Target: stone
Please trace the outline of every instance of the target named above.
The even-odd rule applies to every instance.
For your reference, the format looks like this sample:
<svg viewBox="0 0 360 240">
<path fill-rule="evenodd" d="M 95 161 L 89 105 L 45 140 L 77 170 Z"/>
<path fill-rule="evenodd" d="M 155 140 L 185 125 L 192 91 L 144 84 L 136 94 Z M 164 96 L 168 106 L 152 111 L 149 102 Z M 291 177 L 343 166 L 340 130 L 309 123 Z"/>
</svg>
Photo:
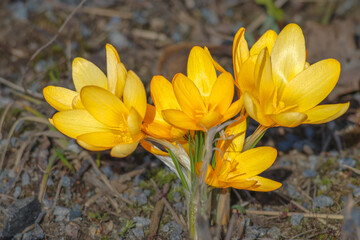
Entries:
<svg viewBox="0 0 360 240">
<path fill-rule="evenodd" d="M 20 196 L 22 189 L 20 186 L 16 186 L 14 190 L 13 196 L 14 198 L 18 198 Z"/>
<path fill-rule="evenodd" d="M 270 238 L 271 236 L 271 239 L 280 239 L 281 233 L 279 228 L 275 227 L 271 227 L 268 231 L 267 234 Z"/>
<path fill-rule="evenodd" d="M 62 182 L 61 183 L 63 187 L 70 187 L 71 181 L 71 179 L 67 176 L 66 175 L 62 178 Z"/>
<path fill-rule="evenodd" d="M 354 187 L 353 194 L 355 198 L 360 196 L 360 187 L 356 187 L 355 189 Z"/>
<path fill-rule="evenodd" d="M 329 207 L 333 205 L 334 203 L 333 199 L 325 195 L 320 195 L 322 196 L 319 196 L 313 199 L 313 206 L 314 208 L 318 207 L 320 208 L 325 207 Z"/>
<path fill-rule="evenodd" d="M 10 206 L 7 210 L 7 214 L 4 215 L 4 228 L 2 234 L 5 239 L 10 239 L 16 234 L 23 231 L 27 227 L 35 223 L 35 221 L 39 215 L 41 211 L 41 205 L 36 197 L 28 197 L 30 198 L 20 199 L 15 201 L 14 204 Z"/>
<path fill-rule="evenodd" d="M 304 216 L 303 214 L 295 214 L 291 216 L 291 224 L 294 226 L 299 226 Z"/>
<path fill-rule="evenodd" d="M 63 207 L 57 206 L 54 211 L 54 213 L 55 217 L 56 215 L 55 222 L 60 222 L 66 220 L 66 218 L 69 214 L 70 213 L 70 209 Z"/>
<path fill-rule="evenodd" d="M 309 169 L 307 169 L 303 171 L 302 174 L 304 177 L 309 178 L 314 178 L 318 175 L 317 171 Z"/>
<path fill-rule="evenodd" d="M 340 158 L 338 159 L 340 170 L 345 170 L 346 168 L 340 165 L 347 165 L 351 167 L 355 167 L 356 163 L 356 160 L 352 158 L 348 158 L 348 157 L 346 158 Z"/>
<path fill-rule="evenodd" d="M 22 180 L 21 178 L 22 182 L 22 186 L 26 186 L 30 184 L 30 177 L 28 173 L 26 172 L 25 171 L 22 175 Z"/>
<path fill-rule="evenodd" d="M 144 232 L 142 228 L 135 228 L 131 229 L 131 231 L 137 239 L 143 239 L 145 236 Z"/>
<path fill-rule="evenodd" d="M 132 197 L 131 200 L 132 202 L 137 203 L 140 205 L 144 205 L 147 204 L 147 197 L 145 193 L 143 192 L 140 193 Z"/>
<path fill-rule="evenodd" d="M 149 226 L 151 222 L 151 220 L 147 218 L 139 217 L 134 217 L 133 220 L 136 225 L 137 228 L 145 228 Z"/>
</svg>

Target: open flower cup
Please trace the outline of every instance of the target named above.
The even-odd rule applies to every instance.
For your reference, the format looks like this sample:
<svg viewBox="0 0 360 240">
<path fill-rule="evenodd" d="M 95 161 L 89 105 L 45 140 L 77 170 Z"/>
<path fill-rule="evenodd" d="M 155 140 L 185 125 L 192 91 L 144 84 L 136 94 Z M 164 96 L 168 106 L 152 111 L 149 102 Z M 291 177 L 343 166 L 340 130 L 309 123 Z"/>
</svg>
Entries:
<svg viewBox="0 0 360 240">
<path fill-rule="evenodd" d="M 210 195 L 213 189 L 225 189 L 234 188 L 255 191 L 272 191 L 281 187 L 281 183 L 258 176 L 275 162 L 277 150 L 269 146 L 255 147 L 268 128 L 280 126 L 295 127 L 301 124 L 317 124 L 330 121 L 344 114 L 349 107 L 349 103 L 319 105 L 336 85 L 340 72 L 340 63 L 332 58 L 310 65 L 307 60 L 304 37 L 300 28 L 295 24 L 288 24 L 278 36 L 272 29 L 268 31 L 249 49 L 244 37 L 245 29 L 241 28 L 235 36 L 233 51 L 234 77 L 214 60 L 207 48 L 193 47 L 190 53 L 187 66 L 187 75 L 178 72 L 170 82 L 162 76 L 154 76 L 149 87 L 154 106 L 147 103 L 145 88 L 139 77 L 132 71 L 127 71 L 114 47 L 106 44 L 107 71 L 106 75 L 94 64 L 82 58 L 75 58 L 72 71 L 75 91 L 60 87 L 50 86 L 44 89 L 44 96 L 48 103 L 58 111 L 49 121 L 61 132 L 67 136 L 76 139 L 81 146 L 91 151 L 100 151 L 109 150 L 113 157 L 126 157 L 134 151 L 139 143 L 163 162 L 181 179 L 187 200 L 189 233 L 192 239 L 197 239 L 196 218 L 200 215 L 207 217 L 212 207 Z M 245 139 L 248 115 L 260 123 L 259 128 Z M 218 209 L 230 210 L 224 206 L 231 201 L 219 200 Z M 217 218 L 217 224 L 225 221 Z"/>
</svg>

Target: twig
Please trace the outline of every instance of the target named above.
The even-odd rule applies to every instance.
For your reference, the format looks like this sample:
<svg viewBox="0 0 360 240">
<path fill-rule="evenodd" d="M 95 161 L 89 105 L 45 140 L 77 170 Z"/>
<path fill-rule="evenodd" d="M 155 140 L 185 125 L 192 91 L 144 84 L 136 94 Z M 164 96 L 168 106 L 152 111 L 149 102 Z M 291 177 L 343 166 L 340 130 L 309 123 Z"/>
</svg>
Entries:
<svg viewBox="0 0 360 240">
<path fill-rule="evenodd" d="M 0 77 L 0 83 L 1 83 L 13 89 L 22 93 L 27 93 L 37 98 L 43 98 L 42 94 L 40 94 L 35 92 L 29 91 L 31 90 L 26 90 L 21 86 L 17 85 L 2 77 Z"/>
<path fill-rule="evenodd" d="M 125 198 L 112 186 L 110 182 L 107 178 L 100 170 L 96 164 L 93 158 L 87 152 L 83 151 L 83 153 L 90 162 L 92 166 L 96 172 L 100 177 L 101 179 L 104 183 L 114 195 L 124 202 L 131 205 L 132 203 L 131 201 Z"/>
<path fill-rule="evenodd" d="M 126 11 L 119 11 L 121 10 L 103 8 L 93 7 L 84 6 L 83 8 L 78 11 L 80 12 L 93 15 L 94 15 L 106 17 L 115 17 L 123 19 L 131 19 L 135 16 L 134 15 L 132 12 Z M 55 6 L 66 10 L 71 9 L 74 7 L 71 5 L 60 3 L 56 3 L 56 5 Z"/>
<path fill-rule="evenodd" d="M 360 170 L 352 167 L 348 165 L 344 164 L 341 164 L 341 166 L 350 170 L 359 175 L 360 175 Z"/>
<path fill-rule="evenodd" d="M 46 48 L 50 46 L 58 37 L 70 20 L 78 10 L 86 1 L 87 0 L 82 0 L 77 6 L 69 15 L 61 26 L 57 32 L 50 40 L 35 51 L 30 58 L 27 63 L 21 77 L 21 82 L 26 94 L 30 93 L 29 92 L 26 88 L 25 79 L 26 74 L 29 68 L 31 61 L 34 60 L 37 55 Z"/>
<path fill-rule="evenodd" d="M 315 230 L 316 229 L 310 229 L 310 230 L 303 232 L 294 236 L 290 238 L 290 240 L 294 239 L 298 239 L 299 237 L 311 232 Z"/>
<path fill-rule="evenodd" d="M 327 214 L 309 213 L 293 212 L 289 212 L 271 211 L 251 210 L 245 210 L 246 213 L 249 214 L 265 215 L 270 216 L 280 216 L 284 214 L 286 214 L 286 216 L 298 215 L 301 214 L 305 217 L 310 218 L 319 218 L 326 219 L 343 220 L 344 218 L 344 216 L 343 215 L 333 214 Z M 236 209 L 235 211 L 232 212 L 236 212 Z"/>
<path fill-rule="evenodd" d="M 229 222 L 229 225 L 228 230 L 225 237 L 225 240 L 230 240 L 233 232 L 234 231 L 234 227 L 236 222 L 236 215 L 238 214 L 233 213 L 231 218 Z M 220 239 L 219 237 L 218 239 Z"/>
<path fill-rule="evenodd" d="M 154 238 L 157 233 L 159 225 L 163 211 L 165 204 L 165 203 L 162 198 L 161 200 L 156 203 L 155 207 L 151 216 L 151 223 L 149 228 L 149 232 L 147 238 L 148 239 L 154 239 Z"/>
</svg>

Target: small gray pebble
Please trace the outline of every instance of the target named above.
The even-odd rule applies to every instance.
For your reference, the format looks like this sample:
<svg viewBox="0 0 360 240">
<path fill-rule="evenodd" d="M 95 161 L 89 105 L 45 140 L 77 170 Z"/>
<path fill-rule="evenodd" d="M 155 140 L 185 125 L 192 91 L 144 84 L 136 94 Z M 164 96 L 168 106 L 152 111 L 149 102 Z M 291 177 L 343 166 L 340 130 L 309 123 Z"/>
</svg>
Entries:
<svg viewBox="0 0 360 240">
<path fill-rule="evenodd" d="M 67 176 L 65 175 L 62 179 L 62 183 L 61 183 L 63 187 L 70 187 L 71 181 L 71 179 Z"/>
<path fill-rule="evenodd" d="M 317 176 L 318 175 L 317 171 L 309 169 L 307 169 L 303 171 L 302 174 L 304 177 L 309 178 L 313 178 Z"/>
<path fill-rule="evenodd" d="M 347 168 L 340 166 L 344 164 L 345 165 L 347 165 L 351 167 L 355 167 L 356 163 L 356 160 L 352 158 L 339 158 L 338 163 L 339 161 L 340 170 L 344 170 Z"/>
<path fill-rule="evenodd" d="M 110 166 L 104 166 L 106 167 L 102 167 L 101 170 L 109 179 L 113 174 L 112 167 Z"/>
<path fill-rule="evenodd" d="M 181 200 L 181 194 L 178 192 L 174 192 L 173 195 L 173 200 L 176 202 L 180 202 Z"/>
<path fill-rule="evenodd" d="M 135 228 L 131 229 L 131 230 L 135 237 L 139 239 L 143 239 L 145 236 L 144 232 L 142 228 Z"/>
<path fill-rule="evenodd" d="M 263 228 L 259 228 L 258 231 L 258 237 L 261 238 L 265 236 L 268 230 L 269 229 Z"/>
<path fill-rule="evenodd" d="M 133 220 L 135 223 L 137 228 L 144 228 L 149 226 L 151 222 L 151 220 L 147 218 L 139 217 L 134 217 Z"/>
<path fill-rule="evenodd" d="M 55 222 L 59 222 L 63 221 L 70 212 L 70 209 L 63 207 L 57 206 L 54 211 L 54 213 L 55 217 L 56 215 Z"/>
<path fill-rule="evenodd" d="M 147 190 L 144 190 L 145 195 L 148 197 L 151 195 L 151 191 L 149 189 L 145 189 Z"/>
<path fill-rule="evenodd" d="M 8 171 L 8 177 L 10 178 L 14 178 L 15 177 L 15 173 L 13 169 L 12 169 Z"/>
<path fill-rule="evenodd" d="M 138 203 L 139 205 L 143 205 L 147 204 L 147 197 L 145 193 L 141 193 L 131 198 L 131 201 L 135 203 Z"/>
<path fill-rule="evenodd" d="M 294 226 L 299 226 L 304 216 L 303 214 L 294 214 L 296 215 L 292 215 L 291 218 L 291 224 Z"/>
<path fill-rule="evenodd" d="M 28 173 L 26 172 L 25 171 L 22 175 L 22 186 L 26 186 L 30 184 L 30 177 Z"/>
<path fill-rule="evenodd" d="M 356 187 L 355 189 L 354 187 L 353 194 L 355 198 L 360 196 L 360 187 Z"/>
<path fill-rule="evenodd" d="M 47 186 L 53 186 L 54 184 L 53 180 L 52 180 L 51 176 L 49 176 L 47 182 Z"/>
<path fill-rule="evenodd" d="M 267 233 L 267 235 L 271 237 L 273 239 L 280 239 L 281 234 L 280 229 L 276 227 L 273 227 L 269 229 Z"/>
<path fill-rule="evenodd" d="M 14 190 L 13 196 L 14 198 L 18 198 L 20 196 L 22 189 L 20 186 L 16 186 Z"/>
<path fill-rule="evenodd" d="M 329 207 L 333 205 L 334 203 L 333 199 L 325 195 L 320 195 L 322 196 L 317 196 L 319 197 L 314 198 L 313 203 L 314 208 L 318 207 L 322 208 L 320 207 Z"/>
<path fill-rule="evenodd" d="M 284 186 L 290 197 L 291 196 L 292 198 L 296 198 L 301 196 L 301 195 L 296 189 L 293 185 L 286 184 L 285 186 Z"/>
</svg>

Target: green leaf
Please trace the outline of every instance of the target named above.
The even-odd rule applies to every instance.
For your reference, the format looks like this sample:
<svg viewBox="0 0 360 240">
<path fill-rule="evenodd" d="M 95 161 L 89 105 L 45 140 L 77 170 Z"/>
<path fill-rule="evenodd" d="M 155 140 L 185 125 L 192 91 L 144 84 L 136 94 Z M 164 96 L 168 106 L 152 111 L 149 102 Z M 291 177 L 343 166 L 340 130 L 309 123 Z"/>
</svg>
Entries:
<svg viewBox="0 0 360 240">
<path fill-rule="evenodd" d="M 239 211 L 243 214 L 245 215 L 246 214 L 245 209 L 243 206 L 239 205 L 234 205 L 233 204 L 232 209 L 235 209 Z"/>
<path fill-rule="evenodd" d="M 64 165 L 70 169 L 70 170 L 73 174 L 75 173 L 75 169 L 74 168 L 71 164 L 65 157 L 60 149 L 55 149 L 56 154 Z"/>
</svg>

